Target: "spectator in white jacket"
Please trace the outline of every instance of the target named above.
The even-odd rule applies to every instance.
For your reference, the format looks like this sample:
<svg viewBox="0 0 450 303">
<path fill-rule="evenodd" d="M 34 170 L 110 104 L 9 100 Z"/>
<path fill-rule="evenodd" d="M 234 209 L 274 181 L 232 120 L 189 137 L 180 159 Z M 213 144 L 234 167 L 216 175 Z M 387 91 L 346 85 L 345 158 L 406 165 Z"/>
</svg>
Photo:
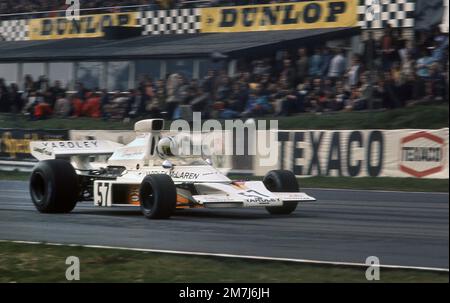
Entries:
<svg viewBox="0 0 450 303">
<path fill-rule="evenodd" d="M 329 67 L 328 73 L 328 77 L 333 80 L 335 81 L 336 80 L 344 74 L 346 69 L 346 60 L 344 56 L 344 50 L 342 49 L 335 49 L 335 54 L 331 60 Z"/>
</svg>

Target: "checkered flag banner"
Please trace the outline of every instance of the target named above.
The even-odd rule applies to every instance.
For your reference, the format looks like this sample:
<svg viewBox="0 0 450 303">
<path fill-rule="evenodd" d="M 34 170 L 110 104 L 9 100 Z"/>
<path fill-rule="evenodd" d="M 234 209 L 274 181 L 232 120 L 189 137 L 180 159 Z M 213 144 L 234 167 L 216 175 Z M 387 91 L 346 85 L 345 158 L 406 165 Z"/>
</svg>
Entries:
<svg viewBox="0 0 450 303">
<path fill-rule="evenodd" d="M 359 0 L 358 11 L 358 21 L 360 27 L 364 29 L 376 29 L 385 27 L 389 24 L 393 27 L 414 27 L 414 22 L 415 0 Z"/>
<path fill-rule="evenodd" d="M 28 40 L 28 19 L 23 19 L 21 20 L 8 20 L 0 21 L 0 40 L 9 41 L 15 41 Z"/>
<path fill-rule="evenodd" d="M 144 28 L 143 35 L 149 35 L 174 34 L 187 34 L 198 33 L 200 30 L 201 9 L 174 9 L 172 10 L 168 10 L 146 11 L 142 12 L 138 22 Z"/>
<path fill-rule="evenodd" d="M 444 9 L 442 22 L 440 26 L 442 32 L 447 33 L 449 32 L 449 0 L 444 0 Z"/>
<path fill-rule="evenodd" d="M 358 0 L 358 25 L 364 29 L 375 29 L 384 28 L 388 24 L 394 27 L 401 27 L 410 28 L 414 27 L 415 0 Z M 201 22 L 201 9 L 197 8 L 189 9 L 158 10 L 154 11 L 143 11 L 139 13 L 137 23 L 144 28 L 143 35 L 183 34 L 192 34 L 200 32 Z M 29 22 L 26 18 L 21 20 L 8 20 L 0 21 L 0 40 L 12 41 L 29 40 Z"/>
</svg>

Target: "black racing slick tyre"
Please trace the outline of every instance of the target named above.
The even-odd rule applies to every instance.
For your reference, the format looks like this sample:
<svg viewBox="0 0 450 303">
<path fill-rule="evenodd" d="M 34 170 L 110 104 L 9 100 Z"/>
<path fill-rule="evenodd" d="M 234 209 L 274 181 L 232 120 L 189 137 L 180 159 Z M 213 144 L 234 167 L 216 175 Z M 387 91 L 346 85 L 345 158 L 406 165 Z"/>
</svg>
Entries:
<svg viewBox="0 0 450 303">
<path fill-rule="evenodd" d="M 267 173 L 263 180 L 263 182 L 267 189 L 272 192 L 299 192 L 299 186 L 297 180 L 295 176 L 291 171 L 285 170 L 272 170 Z M 282 215 L 291 214 L 295 210 L 297 206 L 297 202 L 284 202 L 282 206 L 265 207 L 270 214 L 277 215 Z"/>
<path fill-rule="evenodd" d="M 73 210 L 79 198 L 79 186 L 78 177 L 72 165 L 67 160 L 56 159 L 52 160 L 40 161 L 33 171 L 30 178 L 29 187 L 31 198 L 33 203 L 39 212 L 46 213 L 68 213 Z"/>
<path fill-rule="evenodd" d="M 176 206 L 176 188 L 170 176 L 163 174 L 153 174 L 145 177 L 141 183 L 139 192 L 140 198 L 140 204 L 141 210 L 144 216 L 149 219 L 167 219 L 175 212 Z"/>
</svg>

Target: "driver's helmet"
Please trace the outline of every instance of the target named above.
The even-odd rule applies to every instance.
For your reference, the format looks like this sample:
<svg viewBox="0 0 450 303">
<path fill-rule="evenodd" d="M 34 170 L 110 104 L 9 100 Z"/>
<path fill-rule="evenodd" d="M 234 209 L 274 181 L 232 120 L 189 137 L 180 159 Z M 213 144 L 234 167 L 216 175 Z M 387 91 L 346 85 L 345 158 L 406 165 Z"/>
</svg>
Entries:
<svg viewBox="0 0 450 303">
<path fill-rule="evenodd" d="M 171 157 L 175 156 L 177 154 L 176 149 L 177 151 L 177 145 L 176 140 L 172 137 L 165 137 L 161 139 L 160 139 L 157 146 L 157 151 L 158 155 L 162 158 Z"/>
</svg>

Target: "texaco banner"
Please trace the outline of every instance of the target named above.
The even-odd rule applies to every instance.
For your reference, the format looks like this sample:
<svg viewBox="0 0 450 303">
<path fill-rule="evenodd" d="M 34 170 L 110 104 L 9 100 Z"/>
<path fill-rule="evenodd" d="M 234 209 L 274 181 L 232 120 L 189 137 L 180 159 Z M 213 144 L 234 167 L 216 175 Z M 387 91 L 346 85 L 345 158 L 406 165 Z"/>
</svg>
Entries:
<svg viewBox="0 0 450 303">
<path fill-rule="evenodd" d="M 345 130 L 341 131 L 319 130 L 285 131 L 279 131 L 276 145 L 272 143 L 273 148 L 272 152 L 277 152 L 279 161 L 269 167 L 259 165 L 266 156 L 256 155 L 254 159 L 254 175 L 264 175 L 267 170 L 274 169 L 290 169 L 298 176 L 343 176 L 362 177 L 369 176 L 428 178 L 449 178 L 448 150 L 449 136 L 449 128 L 435 130 L 417 130 L 413 129 L 397 130 Z M 258 139 L 267 134 L 259 132 Z"/>
</svg>

